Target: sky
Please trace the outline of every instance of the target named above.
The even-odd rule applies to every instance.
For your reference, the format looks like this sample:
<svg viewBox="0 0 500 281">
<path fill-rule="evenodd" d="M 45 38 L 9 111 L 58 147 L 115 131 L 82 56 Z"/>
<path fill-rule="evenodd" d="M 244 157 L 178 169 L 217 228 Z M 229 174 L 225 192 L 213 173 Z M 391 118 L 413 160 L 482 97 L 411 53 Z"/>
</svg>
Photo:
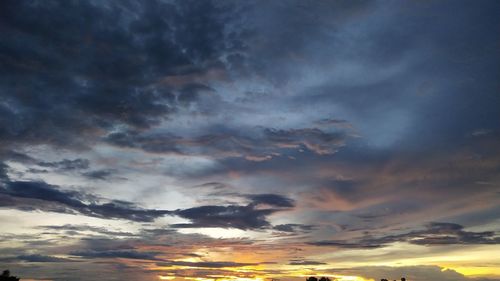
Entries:
<svg viewBox="0 0 500 281">
<path fill-rule="evenodd" d="M 500 281 L 500 19 L 500 0 L 346 1 L 273 1 L 145 0 L 27 1 L 5 0 L 0 5 L 0 267 L 25 280 L 236 281 L 304 280 L 308 276 L 328 276 L 333 281 L 365 281 L 406 277 L 408 281 Z"/>
</svg>

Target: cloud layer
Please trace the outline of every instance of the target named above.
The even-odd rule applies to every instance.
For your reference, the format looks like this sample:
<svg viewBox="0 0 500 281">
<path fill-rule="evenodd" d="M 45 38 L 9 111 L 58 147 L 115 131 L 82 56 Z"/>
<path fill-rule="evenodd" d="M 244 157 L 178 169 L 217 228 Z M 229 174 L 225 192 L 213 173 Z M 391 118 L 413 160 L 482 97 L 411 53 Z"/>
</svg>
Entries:
<svg viewBox="0 0 500 281">
<path fill-rule="evenodd" d="M 410 280 L 497 280 L 500 266 L 495 254 L 499 250 L 500 120 L 499 70 L 499 1 L 343 1 L 323 2 L 291 1 L 115 1 L 1 1 L 0 6 L 0 154 L 0 259 L 15 275 L 40 280 L 145 280 L 202 278 L 236 280 L 240 278 L 302 280 L 305 276 L 321 274 L 336 280 L 399 278 L 404 275 Z"/>
</svg>

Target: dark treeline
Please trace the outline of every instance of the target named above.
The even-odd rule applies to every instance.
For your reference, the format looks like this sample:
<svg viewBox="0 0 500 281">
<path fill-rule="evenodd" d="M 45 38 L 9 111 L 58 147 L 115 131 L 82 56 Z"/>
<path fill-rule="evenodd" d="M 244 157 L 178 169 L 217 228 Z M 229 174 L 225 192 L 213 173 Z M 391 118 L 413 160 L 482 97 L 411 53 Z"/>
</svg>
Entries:
<svg viewBox="0 0 500 281">
<path fill-rule="evenodd" d="M 326 277 L 322 277 L 318 279 L 319 278 L 314 277 L 310 277 L 305 280 L 307 281 L 331 281 L 330 278 Z"/>
<path fill-rule="evenodd" d="M 19 281 L 20 279 L 14 276 L 12 276 L 10 275 L 10 271 L 8 270 L 4 270 L 2 274 L 1 276 L 0 274 L 0 281 Z"/>
<path fill-rule="evenodd" d="M 307 281 L 331 281 L 330 278 L 326 277 L 322 277 L 318 279 L 317 277 L 310 277 L 305 280 Z M 401 281 L 406 281 L 406 278 L 403 277 L 402 279 L 401 277 Z M 381 279 L 381 281 L 390 281 L 387 279 Z M 394 281 L 396 281 L 395 279 Z"/>
</svg>

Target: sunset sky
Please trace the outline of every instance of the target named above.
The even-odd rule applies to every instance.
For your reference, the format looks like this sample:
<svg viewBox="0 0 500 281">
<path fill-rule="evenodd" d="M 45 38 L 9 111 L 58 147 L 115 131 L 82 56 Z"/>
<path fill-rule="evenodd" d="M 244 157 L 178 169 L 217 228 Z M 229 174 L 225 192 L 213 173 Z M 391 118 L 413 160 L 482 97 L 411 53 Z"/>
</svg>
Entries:
<svg viewBox="0 0 500 281">
<path fill-rule="evenodd" d="M 8 269 L 23 280 L 80 281 L 95 280 L 152 281 L 156 280 L 193 281 L 304 281 L 307 276 L 328 276 L 334 281 L 361 281 L 405 278 L 409 281 L 500 281 L 500 0 L 347 1 L 193 0 L 95 0 L 69 1 L 3 0 L 0 6 L 0 270 Z"/>
</svg>

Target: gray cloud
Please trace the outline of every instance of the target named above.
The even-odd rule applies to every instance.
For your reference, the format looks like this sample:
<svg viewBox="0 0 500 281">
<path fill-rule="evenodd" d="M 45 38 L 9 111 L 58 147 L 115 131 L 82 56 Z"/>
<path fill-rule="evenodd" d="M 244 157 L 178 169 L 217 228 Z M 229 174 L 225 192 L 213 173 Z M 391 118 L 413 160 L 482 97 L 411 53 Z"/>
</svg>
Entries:
<svg viewBox="0 0 500 281">
<path fill-rule="evenodd" d="M 383 236 L 379 237 L 365 236 L 359 239 L 341 240 L 327 240 L 323 241 L 309 242 L 310 245 L 319 246 L 329 246 L 341 248 L 366 249 L 374 249 L 387 246 L 392 243 L 399 242 L 407 242 L 412 244 L 428 246 L 449 245 L 487 244 L 500 244 L 500 236 L 496 233 L 492 231 L 477 232 L 465 231 L 462 225 L 451 223 L 440 223 L 434 222 L 427 225 L 425 229 L 412 231 L 407 233 Z"/>
<path fill-rule="evenodd" d="M 74 191 L 62 191 L 59 186 L 50 185 L 44 182 L 14 181 L 7 181 L 0 190 L 0 206 L 15 208 L 22 210 L 38 210 L 68 213 L 77 213 L 90 216 L 108 219 L 123 219 L 140 222 L 153 222 L 156 218 L 168 215 L 173 215 L 192 220 L 190 224 L 173 224 L 172 227 L 179 228 L 206 227 L 217 227 L 247 229 L 259 229 L 271 227 L 266 217 L 276 212 L 286 210 L 294 207 L 294 201 L 281 195 L 273 194 L 266 194 L 244 195 L 250 200 L 250 204 L 243 206 L 236 205 L 222 206 L 203 206 L 171 211 L 167 210 L 143 209 L 130 202 L 115 200 L 102 203 L 96 203 L 96 197 Z M 261 209 L 261 205 L 269 206 Z M 68 229 L 72 230 L 82 230 L 80 229 Z"/>
<path fill-rule="evenodd" d="M 154 1 L 141 4 L 127 1 L 119 3 L 77 2 L 64 4 L 58 3 L 29 3 L 7 2 L 2 4 L 2 27 L 9 40 L 2 40 L 0 63 L 3 69 L 0 84 L 4 93 L 0 107 L 0 135 L 4 144 L 22 143 L 51 144 L 62 146 L 82 145 L 98 136 L 100 130 L 107 130 L 117 126 L 128 126 L 134 128 L 148 128 L 164 120 L 178 108 L 184 107 L 196 100 L 197 92 L 208 87 L 197 82 L 184 81 L 179 85 L 172 83 L 157 83 L 166 77 L 203 75 L 207 70 L 224 67 L 218 62 L 219 55 L 233 48 L 227 45 L 232 39 L 225 37 L 223 19 L 229 8 L 208 2 L 201 3 L 181 1 L 173 3 Z M 98 20 L 90 24 L 85 23 L 89 15 Z M 195 24 L 192 18 L 197 18 L 202 24 Z M 57 27 L 58 33 L 52 32 Z"/>
<path fill-rule="evenodd" d="M 28 262 L 44 263 L 47 262 L 57 262 L 55 263 L 62 262 L 75 262 L 75 260 L 65 258 L 61 258 L 52 256 L 48 256 L 36 254 L 31 254 L 33 255 L 22 255 L 17 257 L 17 259 L 22 260 Z"/>
<path fill-rule="evenodd" d="M 276 225 L 272 228 L 275 230 L 285 232 L 310 232 L 316 228 L 317 227 L 313 225 L 295 224 L 279 224 L 281 225 Z"/>
<path fill-rule="evenodd" d="M 94 200 L 94 197 L 74 191 L 67 191 L 61 190 L 58 186 L 50 185 L 44 182 L 14 181 L 8 181 L 0 189 L 0 196 L 3 207 L 12 207 L 24 210 L 39 210 L 68 213 L 79 213 L 85 215 L 104 218 L 114 219 L 118 218 L 127 220 L 147 222 L 170 213 L 170 211 L 142 209 L 129 202 L 115 200 L 101 204 L 92 202 L 86 203 L 89 199 Z"/>
<path fill-rule="evenodd" d="M 223 206 L 203 206 L 180 210 L 175 211 L 175 215 L 191 220 L 192 223 L 173 224 L 171 227 L 180 228 L 214 227 L 246 229 L 263 229 L 271 227 L 270 221 L 269 223 L 266 217 L 274 213 L 295 207 L 293 200 L 277 194 L 258 194 L 246 196 L 252 201 L 248 205 L 244 206 L 235 205 Z M 265 208 L 260 207 L 260 205 L 265 205 Z"/>
<path fill-rule="evenodd" d="M 173 227 L 178 228 L 220 227 L 227 228 L 252 229 L 257 229 L 269 227 L 270 223 L 266 219 L 267 216 L 279 210 L 275 209 L 268 209 L 258 210 L 251 206 L 202 206 L 181 210 L 176 212 L 176 215 L 190 220 L 193 222 L 188 224 L 182 223 L 170 225 Z"/>
<path fill-rule="evenodd" d="M 78 225 L 66 224 L 64 225 L 50 225 L 42 226 L 38 227 L 39 229 L 60 231 L 76 233 L 83 232 L 87 231 L 94 232 L 105 235 L 114 236 L 136 236 L 136 235 L 130 232 L 114 231 L 108 229 L 104 227 L 98 227 L 86 225 Z"/>
<path fill-rule="evenodd" d="M 7 173 L 8 169 L 8 165 L 4 164 L 6 163 L 0 162 L 0 180 L 3 180 L 8 178 L 8 174 Z"/>
<path fill-rule="evenodd" d="M 314 265 L 325 265 L 326 263 L 316 261 L 306 260 L 299 260 L 295 259 L 297 260 L 290 260 L 289 265 L 297 265 L 301 266 Z"/>
<path fill-rule="evenodd" d="M 267 160 L 273 157 L 289 151 L 308 150 L 319 155 L 327 155 L 335 153 L 338 149 L 344 145 L 348 136 L 342 132 L 327 132 L 317 128 L 311 128 L 283 130 L 264 128 L 259 128 L 245 135 L 235 131 L 229 131 L 188 138 L 167 133 L 157 134 L 143 134 L 133 131 L 112 133 L 105 138 L 108 142 L 118 146 L 136 148 L 155 153 L 168 153 L 186 155 L 204 155 L 217 158 L 236 157 L 242 157 L 249 160 L 260 161 Z"/>
<path fill-rule="evenodd" d="M 109 178 L 114 172 L 114 170 L 110 169 L 103 169 L 99 170 L 94 170 L 87 172 L 83 173 L 82 175 L 90 179 L 99 180 L 105 180 Z"/>
<path fill-rule="evenodd" d="M 52 168 L 65 171 L 76 170 L 84 169 L 88 169 L 90 163 L 88 159 L 77 159 L 71 160 L 67 159 L 63 159 L 63 160 L 56 162 L 38 162 L 37 165 L 43 167 Z"/>
<path fill-rule="evenodd" d="M 251 200 L 253 205 L 258 205 L 262 204 L 271 206 L 289 208 L 294 207 L 295 204 L 294 201 L 286 197 L 280 195 L 274 194 L 256 194 L 254 195 L 248 195 L 247 197 Z"/>
<path fill-rule="evenodd" d="M 124 258 L 128 259 L 151 260 L 159 260 L 155 257 L 160 253 L 156 252 L 141 252 L 133 250 L 104 250 L 100 251 L 84 250 L 79 251 L 74 251 L 70 253 L 72 255 L 87 258 Z"/>
</svg>

